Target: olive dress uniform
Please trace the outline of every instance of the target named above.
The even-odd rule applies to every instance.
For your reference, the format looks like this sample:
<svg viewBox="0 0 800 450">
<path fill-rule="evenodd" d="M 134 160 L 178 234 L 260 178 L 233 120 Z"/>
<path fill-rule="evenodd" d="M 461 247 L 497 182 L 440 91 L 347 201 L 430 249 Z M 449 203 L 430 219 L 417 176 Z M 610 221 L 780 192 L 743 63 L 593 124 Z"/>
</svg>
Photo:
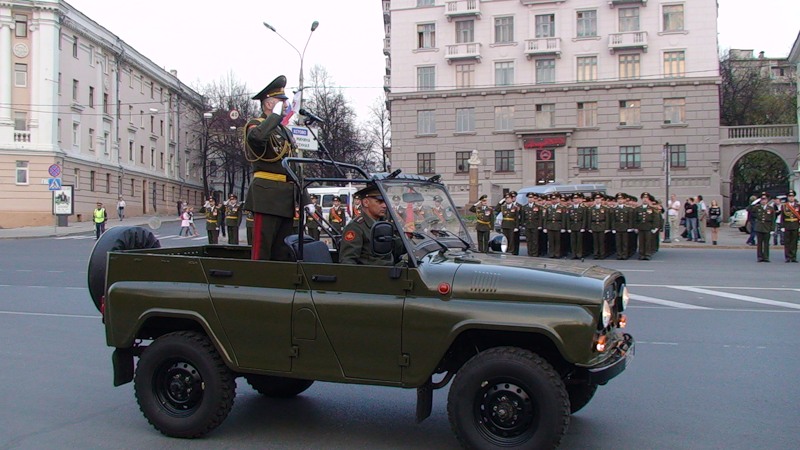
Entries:
<svg viewBox="0 0 800 450">
<path fill-rule="evenodd" d="M 592 235 L 593 249 L 593 255 L 594 259 L 604 259 L 606 255 L 606 235 L 610 229 L 610 211 L 605 205 L 592 205 L 589 209 L 589 229 Z"/>
<path fill-rule="evenodd" d="M 516 246 L 516 239 L 515 232 L 518 232 L 518 226 L 520 207 L 515 201 L 508 203 L 504 203 L 500 210 L 502 216 L 501 227 L 501 231 L 508 241 L 508 245 L 507 252 L 513 254 L 518 254 L 518 249 Z"/>
<path fill-rule="evenodd" d="M 784 231 L 784 254 L 787 262 L 797 263 L 798 230 L 800 223 L 800 202 L 792 198 L 796 196 L 795 191 L 790 191 L 788 196 L 789 200 L 782 205 L 781 212 L 782 227 Z"/>
<path fill-rule="evenodd" d="M 757 262 L 769 262 L 769 245 L 770 233 L 773 232 L 777 214 L 775 208 L 769 204 L 764 205 L 760 204 L 751 205 L 748 209 L 748 213 L 755 218 L 754 225 L 754 229 L 756 233 Z M 762 198 L 769 198 L 766 194 L 762 194 Z"/>
<path fill-rule="evenodd" d="M 394 262 L 393 254 L 379 256 L 373 254 L 372 250 L 371 233 L 371 229 L 375 222 L 370 216 L 362 211 L 362 214 L 348 223 L 344 228 L 344 233 L 340 244 L 339 261 L 342 264 L 356 264 L 386 266 L 392 266 Z M 376 187 L 368 187 L 359 191 L 361 198 L 373 197 L 382 201 L 382 196 Z"/>
<path fill-rule="evenodd" d="M 482 253 L 487 253 L 489 248 L 489 238 L 492 227 L 492 219 L 494 216 L 494 207 L 487 205 L 483 205 L 481 201 L 470 207 L 469 211 L 476 214 L 476 230 L 478 245 L 478 251 Z M 485 199 L 485 195 L 480 198 Z"/>
<path fill-rule="evenodd" d="M 539 254 L 539 237 L 543 223 L 543 213 L 544 209 L 539 205 L 535 203 L 528 203 L 522 207 L 522 221 L 525 226 L 525 231 L 527 250 L 528 256 L 537 257 Z"/>
<path fill-rule="evenodd" d="M 320 240 L 320 228 L 319 207 L 315 204 L 313 209 L 309 206 L 306 207 L 306 213 L 305 217 L 306 221 L 306 228 L 309 236 L 315 240 Z"/>
<path fill-rule="evenodd" d="M 346 209 L 343 205 L 339 204 L 338 206 L 332 206 L 329 211 L 329 221 L 333 229 L 340 235 L 342 234 L 345 223 L 346 215 Z"/>
<path fill-rule="evenodd" d="M 245 220 L 246 228 L 247 244 L 252 246 L 253 240 L 253 227 L 254 217 L 252 211 L 245 211 Z"/>
<path fill-rule="evenodd" d="M 550 258 L 561 258 L 561 234 L 566 228 L 566 213 L 564 207 L 559 204 L 553 204 L 546 209 L 544 215 L 544 229 L 548 236 L 548 246 L 547 253 Z"/>
<path fill-rule="evenodd" d="M 635 209 L 634 222 L 634 227 L 638 232 L 638 248 L 640 260 L 649 260 L 653 253 L 654 247 L 654 237 L 657 236 L 660 220 L 660 216 L 657 210 L 648 205 L 644 204 Z"/>
<path fill-rule="evenodd" d="M 216 204 L 206 208 L 206 229 L 208 237 L 208 244 L 217 244 L 218 242 L 221 216 L 220 215 L 220 209 Z"/>
<path fill-rule="evenodd" d="M 615 237 L 615 246 L 617 255 L 617 259 L 627 259 L 631 256 L 630 247 L 630 243 L 628 235 L 628 231 L 633 228 L 632 211 L 630 207 L 622 204 L 618 204 L 612 208 L 610 216 L 611 219 L 610 228 Z"/>
<path fill-rule="evenodd" d="M 251 259 L 272 260 L 292 260 L 289 247 L 284 244 L 284 239 L 292 233 L 292 221 L 296 196 L 295 185 L 287 179 L 287 172 L 281 165 L 282 160 L 295 154 L 296 148 L 291 131 L 281 124 L 282 116 L 265 112 L 258 118 L 250 120 L 245 127 L 245 156 L 250 163 L 253 175 L 249 188 L 244 208 L 254 212 L 254 240 Z M 288 99 L 284 92 L 286 81 L 285 76 L 279 76 L 252 99 L 262 100 L 272 96 L 283 100 Z"/>
<path fill-rule="evenodd" d="M 573 259 L 579 259 L 584 257 L 583 248 L 583 235 L 588 227 L 588 210 L 582 205 L 574 203 L 568 207 L 566 218 L 566 228 L 570 236 L 570 244 L 573 256 Z"/>
<path fill-rule="evenodd" d="M 225 225 L 227 229 L 228 237 L 228 243 L 232 245 L 239 245 L 239 226 L 242 218 L 241 205 L 238 203 L 227 203 L 225 210 Z"/>
</svg>

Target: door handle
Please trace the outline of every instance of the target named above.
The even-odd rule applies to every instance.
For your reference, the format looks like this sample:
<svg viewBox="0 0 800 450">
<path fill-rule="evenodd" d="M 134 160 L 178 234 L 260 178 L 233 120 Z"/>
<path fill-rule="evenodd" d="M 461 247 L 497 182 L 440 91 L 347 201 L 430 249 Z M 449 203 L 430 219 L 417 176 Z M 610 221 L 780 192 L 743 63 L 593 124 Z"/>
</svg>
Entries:
<svg viewBox="0 0 800 450">
<path fill-rule="evenodd" d="M 212 277 L 225 277 L 225 278 L 234 276 L 233 275 L 233 271 L 227 270 L 211 269 L 208 274 Z"/>
<path fill-rule="evenodd" d="M 317 282 L 336 282 L 338 278 L 334 275 L 313 275 L 312 277 L 312 281 Z"/>
</svg>

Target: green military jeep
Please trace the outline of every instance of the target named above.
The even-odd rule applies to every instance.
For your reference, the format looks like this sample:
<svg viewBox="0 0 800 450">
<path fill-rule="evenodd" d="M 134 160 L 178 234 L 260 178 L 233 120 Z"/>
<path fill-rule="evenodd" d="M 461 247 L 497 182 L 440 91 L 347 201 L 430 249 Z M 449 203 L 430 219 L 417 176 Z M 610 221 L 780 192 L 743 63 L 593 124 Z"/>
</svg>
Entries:
<svg viewBox="0 0 800 450">
<path fill-rule="evenodd" d="M 471 236 L 458 214 L 447 219 L 426 212 L 436 203 L 457 211 L 445 187 L 439 180 L 399 174 L 369 176 L 356 167 L 338 164 L 358 177 L 300 180 L 293 169 L 289 174 L 302 189 L 313 181 L 375 183 L 387 201 L 387 218 L 372 228 L 373 252 L 394 255 L 394 266 L 338 265 L 338 251 L 319 241 L 287 238 L 297 261 L 253 261 L 248 246 L 208 245 L 162 249 L 151 231 L 140 227 L 113 227 L 96 244 L 89 263 L 89 291 L 103 315 L 108 346 L 113 347 L 114 385 L 134 382 L 136 398 L 146 419 L 163 434 L 190 439 L 207 434 L 225 419 L 233 405 L 237 377 L 243 376 L 255 390 L 269 397 L 295 397 L 317 381 L 388 386 L 417 389 L 416 421 L 423 421 L 432 411 L 432 391 L 450 385 L 447 409 L 453 432 L 466 448 L 556 448 L 568 427 L 571 415 L 589 403 L 596 390 L 625 369 L 634 354 L 634 338 L 623 332 L 628 295 L 623 274 L 599 266 L 473 251 Z M 295 158 L 283 163 L 288 167 L 311 162 Z"/>
</svg>

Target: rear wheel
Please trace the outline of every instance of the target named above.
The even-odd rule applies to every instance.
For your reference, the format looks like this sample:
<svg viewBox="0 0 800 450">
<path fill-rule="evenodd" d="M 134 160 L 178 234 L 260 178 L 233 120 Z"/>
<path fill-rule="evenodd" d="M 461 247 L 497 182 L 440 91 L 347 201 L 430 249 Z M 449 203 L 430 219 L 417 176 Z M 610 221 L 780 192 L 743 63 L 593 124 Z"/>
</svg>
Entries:
<svg viewBox="0 0 800 450">
<path fill-rule="evenodd" d="M 167 334 L 157 339 L 141 354 L 134 381 L 135 394 L 141 410 L 148 422 L 164 435 L 181 438 L 196 438 L 204 435 L 218 426 L 228 415 L 233 405 L 235 394 L 235 376 L 224 363 L 208 337 L 196 332 L 183 331 Z"/>
<path fill-rule="evenodd" d="M 107 254 L 112 251 L 160 248 L 160 243 L 151 231 L 143 227 L 115 226 L 103 233 L 95 244 L 90 256 L 87 270 L 88 276 L 88 289 L 91 297 L 97 309 L 101 311 L 101 300 L 105 292 L 107 264 Z"/>
<path fill-rule="evenodd" d="M 298 395 L 306 390 L 313 384 L 313 380 L 307 380 L 261 375 L 247 374 L 245 377 L 247 381 L 256 391 L 265 396 L 275 398 L 290 398 Z"/>
<path fill-rule="evenodd" d="M 452 428 L 461 444 L 466 448 L 506 448 L 510 447 L 548 449 L 557 447 L 569 425 L 569 401 L 564 385 L 559 375 L 547 361 L 530 351 L 512 347 L 497 347 L 482 352 L 470 359 L 458 372 L 448 395 L 448 414 Z"/>
</svg>

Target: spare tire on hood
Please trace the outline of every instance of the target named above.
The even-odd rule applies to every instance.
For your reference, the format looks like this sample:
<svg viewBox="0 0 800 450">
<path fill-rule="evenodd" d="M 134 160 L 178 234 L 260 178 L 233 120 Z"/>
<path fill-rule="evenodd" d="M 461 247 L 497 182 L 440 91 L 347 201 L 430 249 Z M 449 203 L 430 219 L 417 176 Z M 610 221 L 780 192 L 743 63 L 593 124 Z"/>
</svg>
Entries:
<svg viewBox="0 0 800 450">
<path fill-rule="evenodd" d="M 107 265 L 107 253 L 112 251 L 144 249 L 161 248 L 160 242 L 150 230 L 140 226 L 116 226 L 103 233 L 95 244 L 90 256 L 88 266 L 88 289 L 91 297 L 97 309 L 101 311 L 101 299 L 105 292 Z"/>
</svg>

